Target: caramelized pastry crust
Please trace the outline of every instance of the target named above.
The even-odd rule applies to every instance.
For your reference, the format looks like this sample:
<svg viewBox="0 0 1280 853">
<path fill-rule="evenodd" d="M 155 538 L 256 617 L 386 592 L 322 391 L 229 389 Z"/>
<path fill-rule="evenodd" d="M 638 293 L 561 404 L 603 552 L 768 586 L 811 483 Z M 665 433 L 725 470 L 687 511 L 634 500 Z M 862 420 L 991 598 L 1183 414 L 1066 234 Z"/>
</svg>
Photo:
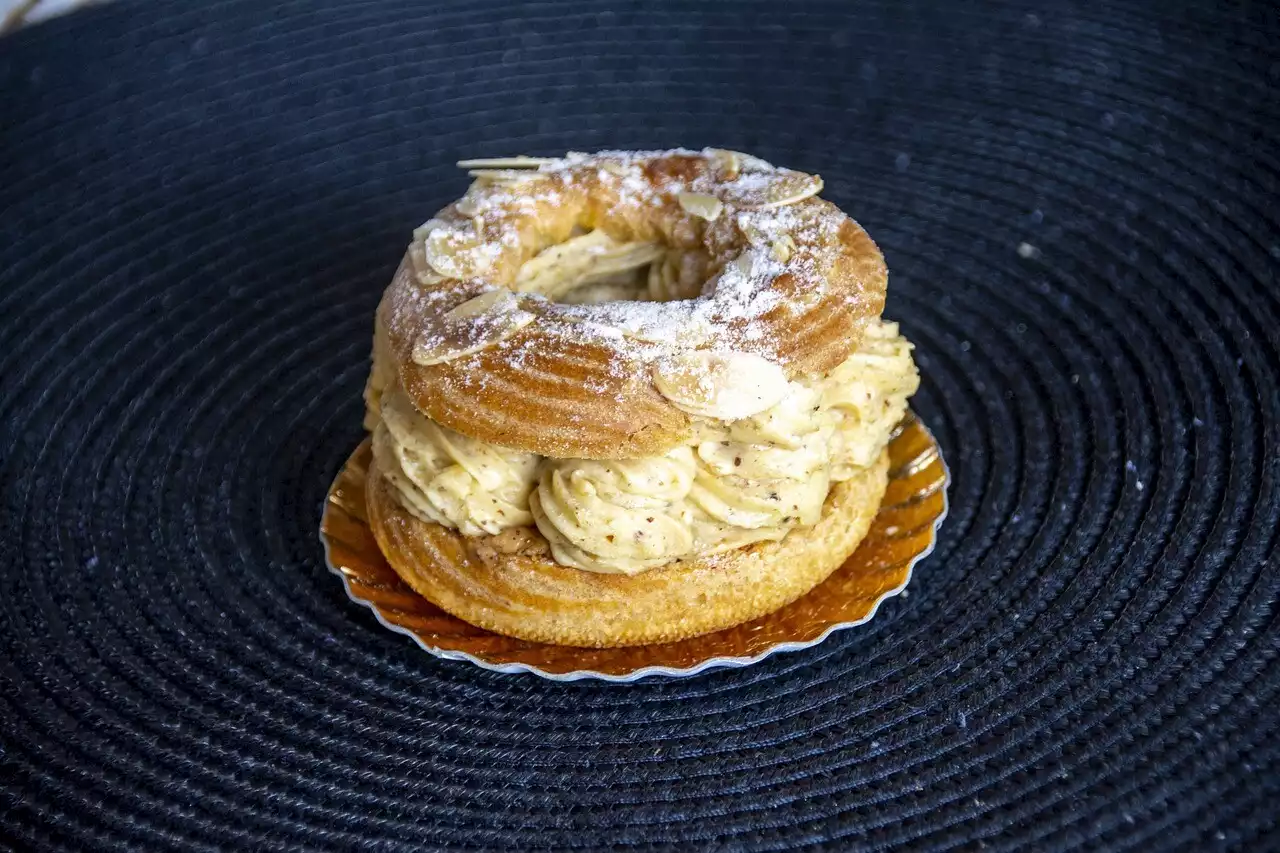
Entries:
<svg viewBox="0 0 1280 853">
<path fill-rule="evenodd" d="M 576 154 L 555 160 L 514 159 L 478 162 L 477 180 L 468 193 L 419 229 L 378 310 L 403 389 L 423 415 L 460 433 L 510 449 L 563 458 L 628 458 L 660 455 L 689 440 L 691 412 L 703 413 L 721 402 L 709 379 L 716 363 L 748 374 L 780 369 L 788 379 L 831 370 L 859 346 L 866 322 L 880 316 L 887 281 L 883 257 L 866 232 L 831 204 L 816 197 L 822 180 L 729 151 Z M 647 266 L 646 301 L 580 303 L 560 298 L 576 286 L 599 285 Z"/>
</svg>

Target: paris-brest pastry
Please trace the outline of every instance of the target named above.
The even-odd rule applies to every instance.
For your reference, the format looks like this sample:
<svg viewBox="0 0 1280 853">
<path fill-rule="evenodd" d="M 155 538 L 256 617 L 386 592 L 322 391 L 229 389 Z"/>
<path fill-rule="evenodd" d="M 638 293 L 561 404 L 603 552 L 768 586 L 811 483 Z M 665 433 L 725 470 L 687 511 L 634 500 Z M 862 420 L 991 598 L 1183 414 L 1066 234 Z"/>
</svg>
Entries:
<svg viewBox="0 0 1280 853">
<path fill-rule="evenodd" d="M 466 194 L 419 228 L 377 311 L 372 371 L 365 391 L 373 452 L 367 490 L 369 523 L 388 562 L 416 592 L 468 623 L 518 638 L 568 645 L 613 646 L 672 641 L 724 628 L 767 614 L 808 592 L 842 564 L 866 534 L 886 488 L 886 446 L 919 382 L 908 342 L 882 316 L 887 272 L 879 249 L 855 222 L 819 196 L 822 180 L 733 151 L 619 152 L 463 162 L 475 179 Z"/>
</svg>

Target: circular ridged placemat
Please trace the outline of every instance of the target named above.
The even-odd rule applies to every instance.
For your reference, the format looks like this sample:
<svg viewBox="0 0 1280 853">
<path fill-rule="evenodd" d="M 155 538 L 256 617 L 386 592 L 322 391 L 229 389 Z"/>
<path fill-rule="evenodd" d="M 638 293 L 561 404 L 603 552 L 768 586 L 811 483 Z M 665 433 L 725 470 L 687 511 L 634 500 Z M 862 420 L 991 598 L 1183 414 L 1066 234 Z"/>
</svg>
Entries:
<svg viewBox="0 0 1280 853">
<path fill-rule="evenodd" d="M 1280 763 L 1276 537 L 1280 510 L 1280 354 L 1276 15 L 1268 3 L 946 3 L 525 4 L 122 0 L 24 30 L 0 42 L 0 840 L 11 849 L 675 849 L 1276 850 Z M 825 176 L 827 191 L 881 242 L 892 272 L 888 312 L 917 344 L 924 386 L 912 405 L 935 432 L 951 468 L 950 517 L 905 597 L 890 599 L 868 625 L 746 669 L 636 685 L 560 684 L 433 659 L 350 602 L 325 568 L 315 532 L 328 484 L 357 441 L 372 310 L 414 226 L 463 189 L 458 157 L 676 145 L 731 147 Z"/>
</svg>

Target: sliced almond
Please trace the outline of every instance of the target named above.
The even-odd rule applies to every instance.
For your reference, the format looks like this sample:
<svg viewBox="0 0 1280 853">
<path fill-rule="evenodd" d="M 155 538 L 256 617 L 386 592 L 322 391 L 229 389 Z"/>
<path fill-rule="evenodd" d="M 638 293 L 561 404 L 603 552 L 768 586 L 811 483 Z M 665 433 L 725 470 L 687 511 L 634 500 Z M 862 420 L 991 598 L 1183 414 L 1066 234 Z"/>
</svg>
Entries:
<svg viewBox="0 0 1280 853">
<path fill-rule="evenodd" d="M 777 170 L 772 164 L 760 158 L 740 152 L 732 151 L 726 152 L 735 155 L 738 161 L 739 167 L 742 172 L 771 172 Z"/>
<path fill-rule="evenodd" d="M 460 160 L 456 164 L 459 168 L 488 170 L 493 169 L 503 170 L 514 169 L 536 169 L 556 162 L 555 158 L 544 158 L 519 155 L 514 157 L 496 158 L 484 158 Z"/>
<path fill-rule="evenodd" d="M 823 181 L 819 176 L 786 170 L 779 170 L 771 173 L 745 173 L 736 181 L 722 186 L 721 193 L 725 200 L 741 208 L 758 210 L 774 208 L 797 203 L 818 194 L 823 189 Z"/>
<path fill-rule="evenodd" d="M 721 214 L 724 206 L 720 199 L 713 196 L 699 193 L 682 192 L 677 195 L 680 206 L 687 212 L 708 221 L 715 221 Z"/>
<path fill-rule="evenodd" d="M 547 174 L 532 170 L 506 169 L 477 169 L 468 171 L 468 175 L 480 181 L 491 183 L 517 183 L 547 179 Z"/>
<path fill-rule="evenodd" d="M 442 224 L 427 232 L 423 241 L 425 260 L 434 271 L 443 277 L 462 279 L 479 275 L 488 269 L 491 263 L 489 255 L 482 251 L 483 245 L 473 230 L 463 227 L 452 227 Z"/>
<path fill-rule="evenodd" d="M 496 289 L 485 292 L 454 307 L 445 314 L 446 318 L 452 320 L 461 320 L 480 315 L 492 310 L 510 310 L 516 308 L 516 301 L 514 295 L 509 291 L 502 289 Z"/>
<path fill-rule="evenodd" d="M 414 343 L 412 359 L 416 364 L 427 366 L 446 362 L 483 350 L 510 337 L 535 319 L 535 315 L 521 308 L 516 298 L 508 291 L 499 289 L 485 292 L 456 306 L 442 315 L 425 329 Z"/>
<path fill-rule="evenodd" d="M 755 247 L 760 247 L 766 245 L 771 245 L 770 235 L 756 225 L 755 223 L 744 217 L 738 217 L 738 227 L 750 246 Z"/>
<path fill-rule="evenodd" d="M 708 343 L 716 336 L 716 328 L 711 321 L 696 315 L 687 303 L 656 303 L 641 299 L 642 310 L 623 304 L 575 303 L 553 303 L 548 306 L 548 314 L 572 323 L 584 324 L 610 337 L 623 337 L 644 343 L 660 345 L 664 348 L 678 348 L 690 350 Z"/>
<path fill-rule="evenodd" d="M 698 350 L 677 354 L 661 360 L 654 367 L 653 380 L 658 390 L 678 408 L 690 414 L 730 421 L 752 416 L 772 407 L 782 400 L 788 390 L 789 383 L 781 366 L 758 355 L 737 351 L 723 352 Z"/>
<path fill-rule="evenodd" d="M 438 230 L 451 228 L 450 224 L 440 219 L 433 218 L 414 229 L 413 236 L 415 242 L 425 242 L 428 236 L 433 232 Z"/>
<path fill-rule="evenodd" d="M 416 241 L 409 246 L 409 255 L 412 271 L 416 279 L 421 285 L 427 286 L 434 285 L 446 279 L 436 272 L 426 261 L 423 241 Z"/>
<path fill-rule="evenodd" d="M 534 315 L 521 311 L 518 317 L 514 317 L 504 325 L 489 327 L 486 334 L 464 338 L 443 338 L 439 336 L 425 333 L 415 342 L 411 359 L 420 366 L 429 366 L 455 360 L 481 351 L 499 343 L 515 334 L 534 319 Z"/>
<path fill-rule="evenodd" d="M 716 165 L 720 179 L 729 181 L 736 180 L 741 170 L 741 157 L 737 152 L 720 149 L 707 149 L 705 153 L 710 160 Z"/>
<path fill-rule="evenodd" d="M 703 317 L 695 315 L 688 318 L 673 330 L 662 325 L 658 325 L 652 328 L 641 327 L 632 332 L 628 332 L 629 336 L 645 342 L 692 349 L 704 345 L 716 335 L 717 329 L 711 321 Z"/>
<path fill-rule="evenodd" d="M 785 263 L 789 261 L 796 248 L 793 238 L 788 234 L 784 234 L 773 242 L 771 248 L 774 258 L 781 263 Z"/>
</svg>

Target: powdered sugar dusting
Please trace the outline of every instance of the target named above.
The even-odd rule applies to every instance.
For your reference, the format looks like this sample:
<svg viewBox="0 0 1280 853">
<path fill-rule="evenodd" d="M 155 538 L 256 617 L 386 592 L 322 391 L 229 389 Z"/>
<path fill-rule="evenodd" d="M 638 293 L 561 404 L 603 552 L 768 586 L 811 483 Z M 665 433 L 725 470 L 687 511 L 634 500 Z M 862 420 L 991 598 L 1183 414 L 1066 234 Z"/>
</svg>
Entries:
<svg viewBox="0 0 1280 853">
<path fill-rule="evenodd" d="M 481 172 L 464 197 L 419 231 L 429 264 L 443 276 L 480 277 L 507 252 L 521 249 L 523 221 L 543 210 L 581 203 L 590 192 L 606 188 L 616 200 L 617 215 L 644 216 L 647 209 L 659 213 L 696 240 L 700 234 L 713 273 L 696 298 L 669 302 L 624 301 L 577 305 L 554 303 L 530 293 L 519 293 L 519 308 L 539 317 L 537 328 L 544 336 L 565 334 L 578 341 L 598 343 L 614 355 L 609 369 L 615 380 L 675 352 L 697 349 L 749 353 L 777 361 L 781 350 L 776 321 L 779 309 L 795 309 L 826 291 L 826 274 L 840 248 L 838 236 L 845 216 L 826 203 L 807 200 L 821 188 L 821 178 L 775 167 L 754 157 L 718 150 L 672 149 L 665 151 L 604 151 L 593 154 L 570 153 L 559 159 L 495 160 L 492 165 L 529 167 L 526 172 Z M 681 208 L 676 197 L 682 192 L 711 196 L 724 204 L 712 223 Z M 503 359 L 519 370 L 526 365 L 528 352 L 503 345 Z M 495 316 L 475 320 L 490 326 L 507 322 Z M 430 308 L 421 304 L 411 311 L 423 321 Z M 491 328 L 466 338 L 488 338 L 496 332 Z M 649 169 L 661 158 L 676 158 L 676 162 Z"/>
<path fill-rule="evenodd" d="M 766 191 L 776 180 L 776 172 L 761 172 L 744 172 L 735 180 L 731 184 L 734 189 L 743 194 Z"/>
<path fill-rule="evenodd" d="M 473 219 L 477 217 L 484 219 L 495 215 L 513 212 L 526 215 L 534 213 L 542 206 L 557 207 L 561 202 L 559 190 L 555 186 L 537 187 L 535 197 L 533 185 L 525 186 L 518 182 L 488 182 L 481 180 L 473 183 L 464 197 L 456 203 L 455 208 L 459 214 Z"/>
<path fill-rule="evenodd" d="M 784 303 L 781 295 L 770 288 L 773 280 L 787 268 L 763 250 L 748 249 L 708 282 L 699 298 L 668 302 L 618 302 L 589 305 L 546 303 L 543 309 L 548 316 L 572 321 L 580 338 L 604 344 L 616 353 L 615 365 L 618 372 L 634 371 L 637 364 L 652 363 L 675 351 L 698 349 L 732 352 L 747 352 L 770 358 L 777 354 L 777 342 L 765 317 Z"/>
</svg>

